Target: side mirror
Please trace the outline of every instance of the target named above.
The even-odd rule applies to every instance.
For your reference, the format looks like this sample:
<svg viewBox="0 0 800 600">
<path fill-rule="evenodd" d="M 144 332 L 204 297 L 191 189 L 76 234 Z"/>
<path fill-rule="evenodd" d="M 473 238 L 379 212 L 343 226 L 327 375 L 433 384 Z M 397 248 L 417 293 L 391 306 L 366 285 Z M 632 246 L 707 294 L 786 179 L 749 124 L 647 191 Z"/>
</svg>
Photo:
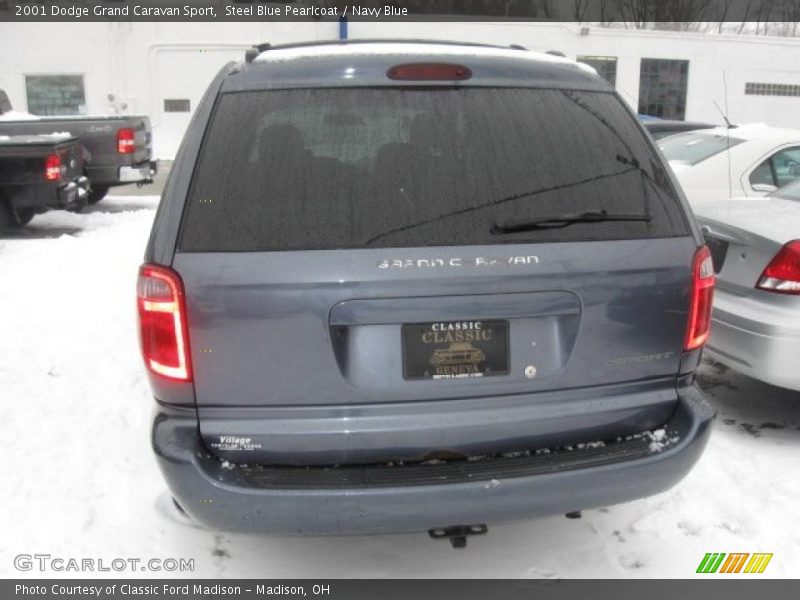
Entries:
<svg viewBox="0 0 800 600">
<path fill-rule="evenodd" d="M 757 183 L 751 185 L 752 190 L 757 192 L 770 193 L 775 191 L 779 188 L 773 185 L 764 183 Z"/>
</svg>

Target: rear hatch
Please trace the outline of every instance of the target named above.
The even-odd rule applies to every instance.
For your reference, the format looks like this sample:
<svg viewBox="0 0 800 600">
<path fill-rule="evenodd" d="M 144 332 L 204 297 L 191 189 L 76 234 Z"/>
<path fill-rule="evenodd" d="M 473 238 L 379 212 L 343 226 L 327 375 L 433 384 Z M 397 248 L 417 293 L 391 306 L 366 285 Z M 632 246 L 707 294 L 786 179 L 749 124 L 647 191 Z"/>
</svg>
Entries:
<svg viewBox="0 0 800 600">
<path fill-rule="evenodd" d="M 221 95 L 204 141 L 184 216 L 174 265 L 185 284 L 196 397 L 203 436 L 217 440 L 233 432 L 253 432 L 242 420 L 274 417 L 357 414 L 359 408 L 380 406 L 398 413 L 447 422 L 447 409 L 433 414 L 426 407 L 473 400 L 473 407 L 489 408 L 504 396 L 547 407 L 555 401 L 567 406 L 575 390 L 661 380 L 671 402 L 683 344 L 694 243 L 678 200 L 661 163 L 634 118 L 614 93 L 515 88 L 426 88 L 400 87 L 254 91 Z M 342 419 L 337 461 L 347 462 L 347 418 Z M 268 436 L 254 444 L 253 461 L 271 458 Z M 495 450 L 509 449 L 501 434 L 492 442 Z M 569 217 L 590 213 L 589 222 L 570 222 Z M 650 424 L 631 418 L 626 430 Z M 224 426 L 225 416 L 240 419 L 234 427 Z"/>
</svg>

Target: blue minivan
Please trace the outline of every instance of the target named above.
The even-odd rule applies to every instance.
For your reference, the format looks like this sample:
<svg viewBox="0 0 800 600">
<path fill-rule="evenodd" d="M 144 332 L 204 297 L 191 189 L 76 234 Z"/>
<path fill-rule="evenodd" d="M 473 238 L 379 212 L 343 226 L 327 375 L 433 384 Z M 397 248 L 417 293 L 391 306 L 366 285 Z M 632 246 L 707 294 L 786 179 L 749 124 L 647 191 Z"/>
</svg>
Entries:
<svg viewBox="0 0 800 600">
<path fill-rule="evenodd" d="M 675 484 L 691 469 L 706 445 L 713 413 L 693 380 L 708 331 L 714 276 L 710 255 L 676 180 L 634 113 L 593 69 L 564 58 L 513 48 L 442 42 L 367 41 L 257 47 L 221 70 L 195 111 L 166 185 L 139 276 L 138 303 L 143 354 L 156 403 L 151 442 L 176 503 L 195 521 L 212 528 L 233 531 L 318 534 L 423 531 L 458 542 L 494 523 L 618 503 L 660 492 Z"/>
</svg>

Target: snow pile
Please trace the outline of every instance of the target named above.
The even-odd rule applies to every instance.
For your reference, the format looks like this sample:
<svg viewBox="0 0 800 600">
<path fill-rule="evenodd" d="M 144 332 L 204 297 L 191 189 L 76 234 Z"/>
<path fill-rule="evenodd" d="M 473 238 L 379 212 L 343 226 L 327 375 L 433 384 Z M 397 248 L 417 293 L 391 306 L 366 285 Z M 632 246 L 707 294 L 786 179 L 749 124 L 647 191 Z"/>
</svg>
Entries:
<svg viewBox="0 0 800 600">
<path fill-rule="evenodd" d="M 63 139 L 72 137 L 72 134 L 69 132 L 53 132 L 48 134 L 40 134 L 41 137 L 47 137 L 55 139 Z"/>
<path fill-rule="evenodd" d="M 4 113 L 0 114 L 0 121 L 10 121 L 33 120 L 39 120 L 41 117 L 25 112 L 12 110 Z"/>
<path fill-rule="evenodd" d="M 661 452 L 675 444 L 679 441 L 679 436 L 675 435 L 669 436 L 668 435 L 665 429 L 661 428 L 645 434 L 645 438 L 649 440 L 649 449 L 653 452 Z"/>
<path fill-rule="evenodd" d="M 734 133 L 732 130 L 732 135 L 738 134 L 753 133 L 760 133 L 775 129 L 764 122 L 751 122 L 747 123 L 737 124 Z"/>
</svg>

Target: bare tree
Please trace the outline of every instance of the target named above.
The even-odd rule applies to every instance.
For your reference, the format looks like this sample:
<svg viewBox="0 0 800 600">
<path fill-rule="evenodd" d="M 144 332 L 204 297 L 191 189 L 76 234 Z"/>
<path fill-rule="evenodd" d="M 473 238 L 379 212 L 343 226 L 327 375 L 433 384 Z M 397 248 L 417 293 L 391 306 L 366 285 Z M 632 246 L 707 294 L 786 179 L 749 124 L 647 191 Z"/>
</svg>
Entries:
<svg viewBox="0 0 800 600">
<path fill-rule="evenodd" d="M 640 29 L 649 28 L 678 31 L 695 31 L 702 27 L 700 23 L 708 20 L 713 11 L 712 7 L 707 0 L 634 0 L 613 0 L 615 16 L 627 27 Z"/>
<path fill-rule="evenodd" d="M 574 20 L 580 23 L 584 22 L 591 0 L 574 0 Z"/>
<path fill-rule="evenodd" d="M 800 22 L 800 3 L 796 0 L 777 0 L 775 8 L 779 18 L 778 29 L 774 33 L 778 35 L 787 36 L 796 36 L 798 33 L 798 22 Z"/>
<path fill-rule="evenodd" d="M 382 7 L 387 4 L 407 8 L 410 14 L 447 15 L 463 15 L 513 19 L 518 18 L 549 20 L 573 20 L 579 23 L 594 22 L 601 26 L 676 31 L 732 33 L 745 34 L 795 36 L 800 35 L 800 0 L 525 0 L 402 0 L 358 0 L 358 4 L 367 7 Z M 341 7 L 352 4 L 354 0 L 312 0 L 321 5 Z"/>
</svg>

